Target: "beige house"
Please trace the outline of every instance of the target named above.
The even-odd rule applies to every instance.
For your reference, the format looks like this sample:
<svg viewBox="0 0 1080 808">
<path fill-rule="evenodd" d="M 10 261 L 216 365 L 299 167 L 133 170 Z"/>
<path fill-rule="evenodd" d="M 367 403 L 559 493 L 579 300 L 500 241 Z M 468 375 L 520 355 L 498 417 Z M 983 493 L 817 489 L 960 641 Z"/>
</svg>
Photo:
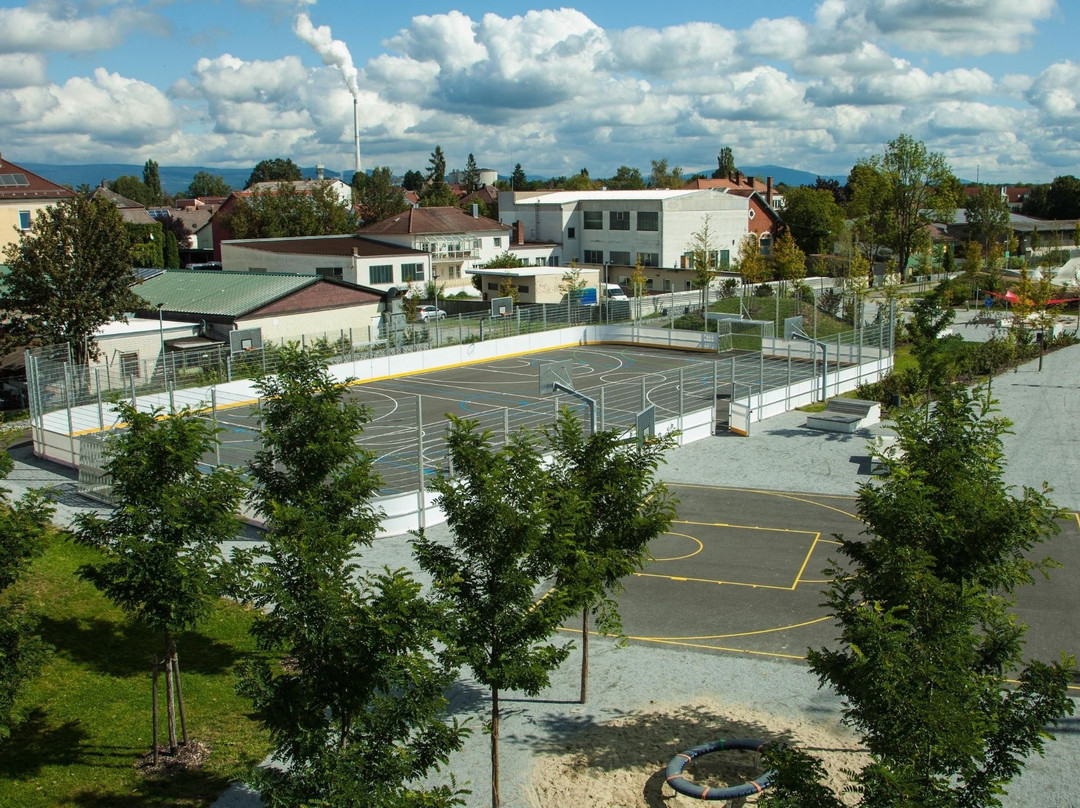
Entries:
<svg viewBox="0 0 1080 808">
<path fill-rule="evenodd" d="M 51 182 L 32 172 L 8 161 L 0 153 L 0 261 L 7 246 L 19 242 L 20 233 L 30 230 L 33 219 L 43 209 L 75 195 L 72 190 Z"/>
<path fill-rule="evenodd" d="M 568 267 L 525 266 L 514 268 L 480 268 L 468 270 L 470 275 L 478 276 L 481 280 L 482 291 L 487 301 L 503 295 L 500 290 L 504 288 L 508 280 L 517 287 L 519 305 L 542 303 L 557 303 L 566 301 L 566 292 L 563 279 L 565 274 L 574 271 Z M 600 282 L 600 271 L 594 268 L 579 268 L 580 280 L 589 288 L 595 288 Z"/>
</svg>

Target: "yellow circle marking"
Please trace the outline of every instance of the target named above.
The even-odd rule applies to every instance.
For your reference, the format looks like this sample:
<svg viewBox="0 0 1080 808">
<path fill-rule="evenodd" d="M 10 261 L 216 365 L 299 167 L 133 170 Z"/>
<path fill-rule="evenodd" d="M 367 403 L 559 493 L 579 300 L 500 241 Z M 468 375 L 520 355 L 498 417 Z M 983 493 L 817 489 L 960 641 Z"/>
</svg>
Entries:
<svg viewBox="0 0 1080 808">
<path fill-rule="evenodd" d="M 651 560 L 655 562 L 665 562 L 681 560 L 695 556 L 703 551 L 703 543 L 698 539 L 689 535 L 672 531 L 669 531 L 661 535 L 669 535 L 683 537 L 697 544 L 697 549 L 690 553 L 681 556 L 671 557 L 655 557 Z"/>
</svg>

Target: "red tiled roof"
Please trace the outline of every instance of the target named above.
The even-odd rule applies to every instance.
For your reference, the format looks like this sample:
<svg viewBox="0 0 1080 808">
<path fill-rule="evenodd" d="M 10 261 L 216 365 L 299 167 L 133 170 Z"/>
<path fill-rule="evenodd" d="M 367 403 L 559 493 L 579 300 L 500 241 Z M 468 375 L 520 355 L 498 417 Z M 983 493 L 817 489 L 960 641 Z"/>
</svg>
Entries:
<svg viewBox="0 0 1080 808">
<path fill-rule="evenodd" d="M 252 240 L 247 243 L 233 242 L 231 246 L 283 254 L 335 256 L 345 256 L 356 255 L 369 257 L 376 256 L 409 254 L 426 255 L 424 252 L 355 235 L 347 235 L 307 237 L 291 239 L 268 239 Z"/>
<path fill-rule="evenodd" d="M 408 210 L 360 229 L 360 234 L 375 235 L 415 235 L 470 232 L 480 230 L 486 231 L 491 230 L 510 231 L 510 226 L 483 216 L 474 217 L 457 207 L 427 207 Z"/>
<path fill-rule="evenodd" d="M 41 200 L 67 198 L 74 197 L 75 193 L 71 190 L 48 180 L 18 165 L 2 159 L 0 154 L 0 175 L 14 175 L 20 179 L 19 185 L 0 184 L 0 200 Z M 26 184 L 22 184 L 21 179 L 25 179 Z"/>
</svg>

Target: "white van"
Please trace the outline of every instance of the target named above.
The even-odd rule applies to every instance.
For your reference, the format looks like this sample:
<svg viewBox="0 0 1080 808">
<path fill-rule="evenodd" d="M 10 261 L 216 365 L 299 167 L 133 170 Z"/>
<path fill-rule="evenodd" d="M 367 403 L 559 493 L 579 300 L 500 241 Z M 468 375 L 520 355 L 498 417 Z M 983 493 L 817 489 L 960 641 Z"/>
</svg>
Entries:
<svg viewBox="0 0 1080 808">
<path fill-rule="evenodd" d="M 628 302 L 629 298 L 618 284 L 610 283 L 600 284 L 602 294 L 605 299 L 611 301 L 617 301 Z"/>
</svg>

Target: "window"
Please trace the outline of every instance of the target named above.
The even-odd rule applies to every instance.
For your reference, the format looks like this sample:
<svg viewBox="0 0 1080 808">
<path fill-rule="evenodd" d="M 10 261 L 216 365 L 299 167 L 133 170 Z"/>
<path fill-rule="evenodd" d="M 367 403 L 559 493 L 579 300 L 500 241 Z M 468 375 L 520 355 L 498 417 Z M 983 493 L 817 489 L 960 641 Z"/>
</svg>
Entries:
<svg viewBox="0 0 1080 808">
<path fill-rule="evenodd" d="M 402 282 L 424 281 L 424 265 L 421 263 L 403 263 L 401 266 L 402 278 Z"/>
<path fill-rule="evenodd" d="M 603 230 L 603 216 L 601 211 L 583 211 L 583 228 L 587 230 Z"/>
<path fill-rule="evenodd" d="M 542 257 L 534 257 L 534 265 L 539 266 L 545 266 L 547 262 L 546 263 L 546 258 Z"/>
<path fill-rule="evenodd" d="M 597 250 L 584 250 L 583 255 L 583 262 L 589 264 L 603 264 L 603 251 Z"/>
<path fill-rule="evenodd" d="M 627 266 L 631 264 L 630 255 L 629 251 L 611 251 L 609 254 L 609 261 L 613 264 Z"/>
<path fill-rule="evenodd" d="M 630 211 L 611 211 L 609 214 L 609 230 L 630 230 Z"/>
<path fill-rule="evenodd" d="M 248 271 L 252 273 L 259 274 L 263 274 L 267 273 L 267 268 L 263 267 L 249 267 Z"/>
<path fill-rule="evenodd" d="M 502 245 L 502 238 L 500 237 L 493 237 L 494 247 L 501 247 Z"/>
<path fill-rule="evenodd" d="M 489 282 L 487 286 L 488 290 L 498 292 L 500 288 L 500 283 L 495 283 Z"/>
<path fill-rule="evenodd" d="M 393 269 L 392 265 L 374 265 L 369 267 L 369 283 L 374 284 L 388 284 L 393 282 Z"/>
<path fill-rule="evenodd" d="M 720 252 L 719 267 L 727 270 L 730 266 L 730 250 L 721 250 Z"/>
<path fill-rule="evenodd" d="M 29 230 L 31 227 L 31 211 L 27 210 L 21 210 L 18 212 L 19 218 L 19 229 L 25 231 Z"/>
<path fill-rule="evenodd" d="M 659 257 L 657 253 L 638 253 L 637 258 L 640 263 L 644 266 L 651 267 L 655 267 L 659 266 Z"/>
<path fill-rule="evenodd" d="M 637 212 L 637 229 L 640 231 L 658 231 L 659 217 L 658 212 Z"/>
<path fill-rule="evenodd" d="M 138 356 L 137 352 L 120 353 L 119 358 L 121 374 L 124 378 L 131 376 L 138 378 L 140 375 L 140 370 Z"/>
<path fill-rule="evenodd" d="M 576 231 L 574 227 L 567 227 L 567 239 L 574 239 L 576 236 Z"/>
<path fill-rule="evenodd" d="M 762 235 L 760 242 L 760 252 L 762 256 L 771 256 L 772 238 L 771 233 L 766 233 Z"/>
<path fill-rule="evenodd" d="M 316 275 L 325 278 L 343 278 L 343 269 L 340 267 L 316 267 Z"/>
<path fill-rule="evenodd" d="M 451 265 L 447 267 L 447 275 L 448 279 L 461 279 L 461 265 Z"/>
</svg>

